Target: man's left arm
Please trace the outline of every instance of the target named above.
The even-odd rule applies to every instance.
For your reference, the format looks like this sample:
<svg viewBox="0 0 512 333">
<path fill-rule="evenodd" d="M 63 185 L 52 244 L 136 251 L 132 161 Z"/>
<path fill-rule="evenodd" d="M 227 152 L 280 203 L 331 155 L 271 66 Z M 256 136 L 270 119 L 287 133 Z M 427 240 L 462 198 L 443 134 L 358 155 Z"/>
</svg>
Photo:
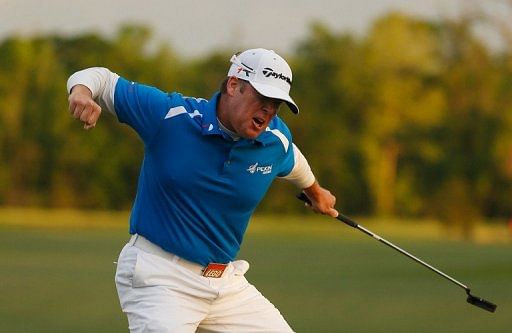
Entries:
<svg viewBox="0 0 512 333">
<path fill-rule="evenodd" d="M 292 144 L 294 157 L 294 166 L 290 173 L 282 178 L 283 178 L 291 182 L 303 191 L 311 201 L 311 205 L 307 205 L 315 212 L 335 217 L 337 217 L 339 213 L 334 207 L 336 202 L 335 196 L 328 190 L 320 186 L 311 169 L 307 160 L 295 144 Z"/>
</svg>

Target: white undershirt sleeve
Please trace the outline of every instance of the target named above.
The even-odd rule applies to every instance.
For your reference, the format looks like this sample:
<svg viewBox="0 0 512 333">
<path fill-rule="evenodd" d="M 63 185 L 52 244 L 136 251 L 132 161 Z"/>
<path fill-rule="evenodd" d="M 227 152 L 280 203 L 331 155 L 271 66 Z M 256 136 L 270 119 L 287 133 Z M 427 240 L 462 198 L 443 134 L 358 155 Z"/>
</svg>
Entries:
<svg viewBox="0 0 512 333">
<path fill-rule="evenodd" d="M 85 86 L 91 90 L 93 99 L 98 103 L 103 110 L 106 110 L 115 115 L 114 98 L 115 87 L 119 78 L 119 75 L 110 71 L 109 69 L 101 67 L 92 67 L 74 73 L 69 78 L 67 82 L 68 94 L 74 86 L 80 84 Z"/>
<path fill-rule="evenodd" d="M 288 180 L 299 188 L 302 189 L 310 187 L 315 182 L 315 178 L 313 173 L 309 165 L 307 160 L 295 144 L 292 143 L 295 162 L 294 166 L 291 172 L 286 176 L 281 178 Z"/>
</svg>

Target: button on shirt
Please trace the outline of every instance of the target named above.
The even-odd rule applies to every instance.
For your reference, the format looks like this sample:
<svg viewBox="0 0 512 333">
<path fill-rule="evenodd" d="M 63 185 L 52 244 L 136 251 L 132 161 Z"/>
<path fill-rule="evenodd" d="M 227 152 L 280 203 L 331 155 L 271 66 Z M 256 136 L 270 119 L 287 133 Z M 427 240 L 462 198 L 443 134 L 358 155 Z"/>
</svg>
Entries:
<svg viewBox="0 0 512 333">
<path fill-rule="evenodd" d="M 185 259 L 204 265 L 211 262 L 226 263 L 233 260 L 238 252 L 251 215 L 265 194 L 274 179 L 289 174 L 295 164 L 290 131 L 279 117 L 274 117 L 267 129 L 254 140 L 246 139 L 235 140 L 219 128 L 216 109 L 220 94 L 216 93 L 210 100 L 186 97 L 178 93 L 165 93 L 155 88 L 135 83 L 119 78 L 115 87 L 114 102 L 115 111 L 119 121 L 127 124 L 135 130 L 144 142 L 144 158 L 141 168 L 135 202 L 130 216 L 130 234 L 138 233 L 164 249 Z"/>
</svg>

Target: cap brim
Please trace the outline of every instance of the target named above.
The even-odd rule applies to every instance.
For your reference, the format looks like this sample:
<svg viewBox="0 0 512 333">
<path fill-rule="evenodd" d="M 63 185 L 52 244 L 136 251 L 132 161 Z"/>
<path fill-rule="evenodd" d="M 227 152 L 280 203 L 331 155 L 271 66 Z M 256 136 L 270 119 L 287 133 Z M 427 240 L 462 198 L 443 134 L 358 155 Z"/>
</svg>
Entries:
<svg viewBox="0 0 512 333">
<path fill-rule="evenodd" d="M 262 84 L 257 82 L 249 81 L 249 82 L 254 88 L 257 91 L 262 95 L 266 97 L 278 99 L 283 101 L 287 104 L 291 111 L 295 114 L 299 114 L 299 109 L 298 107 L 291 97 L 282 90 L 273 86 Z"/>
</svg>

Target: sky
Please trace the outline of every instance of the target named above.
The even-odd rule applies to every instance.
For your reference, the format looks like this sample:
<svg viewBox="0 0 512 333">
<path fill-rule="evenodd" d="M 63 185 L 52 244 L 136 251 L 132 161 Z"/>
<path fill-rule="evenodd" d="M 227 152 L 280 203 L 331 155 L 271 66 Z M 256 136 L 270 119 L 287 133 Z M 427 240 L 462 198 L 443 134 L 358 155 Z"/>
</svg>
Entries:
<svg viewBox="0 0 512 333">
<path fill-rule="evenodd" d="M 113 36 L 121 23 L 134 23 L 146 25 L 152 29 L 155 41 L 168 43 L 177 54 L 188 56 L 195 56 L 217 49 L 264 47 L 283 53 L 291 52 L 300 40 L 306 38 L 311 21 L 320 21 L 333 31 L 363 34 L 368 30 L 374 20 L 392 10 L 432 19 L 457 16 L 463 11 L 468 2 L 477 0 L 230 0 L 201 1 L 197 0 L 176 1 L 170 0 L 0 0 L 0 40 L 12 35 L 32 36 L 36 34 L 54 33 L 67 36 L 88 32 L 96 32 L 108 37 Z"/>
</svg>

